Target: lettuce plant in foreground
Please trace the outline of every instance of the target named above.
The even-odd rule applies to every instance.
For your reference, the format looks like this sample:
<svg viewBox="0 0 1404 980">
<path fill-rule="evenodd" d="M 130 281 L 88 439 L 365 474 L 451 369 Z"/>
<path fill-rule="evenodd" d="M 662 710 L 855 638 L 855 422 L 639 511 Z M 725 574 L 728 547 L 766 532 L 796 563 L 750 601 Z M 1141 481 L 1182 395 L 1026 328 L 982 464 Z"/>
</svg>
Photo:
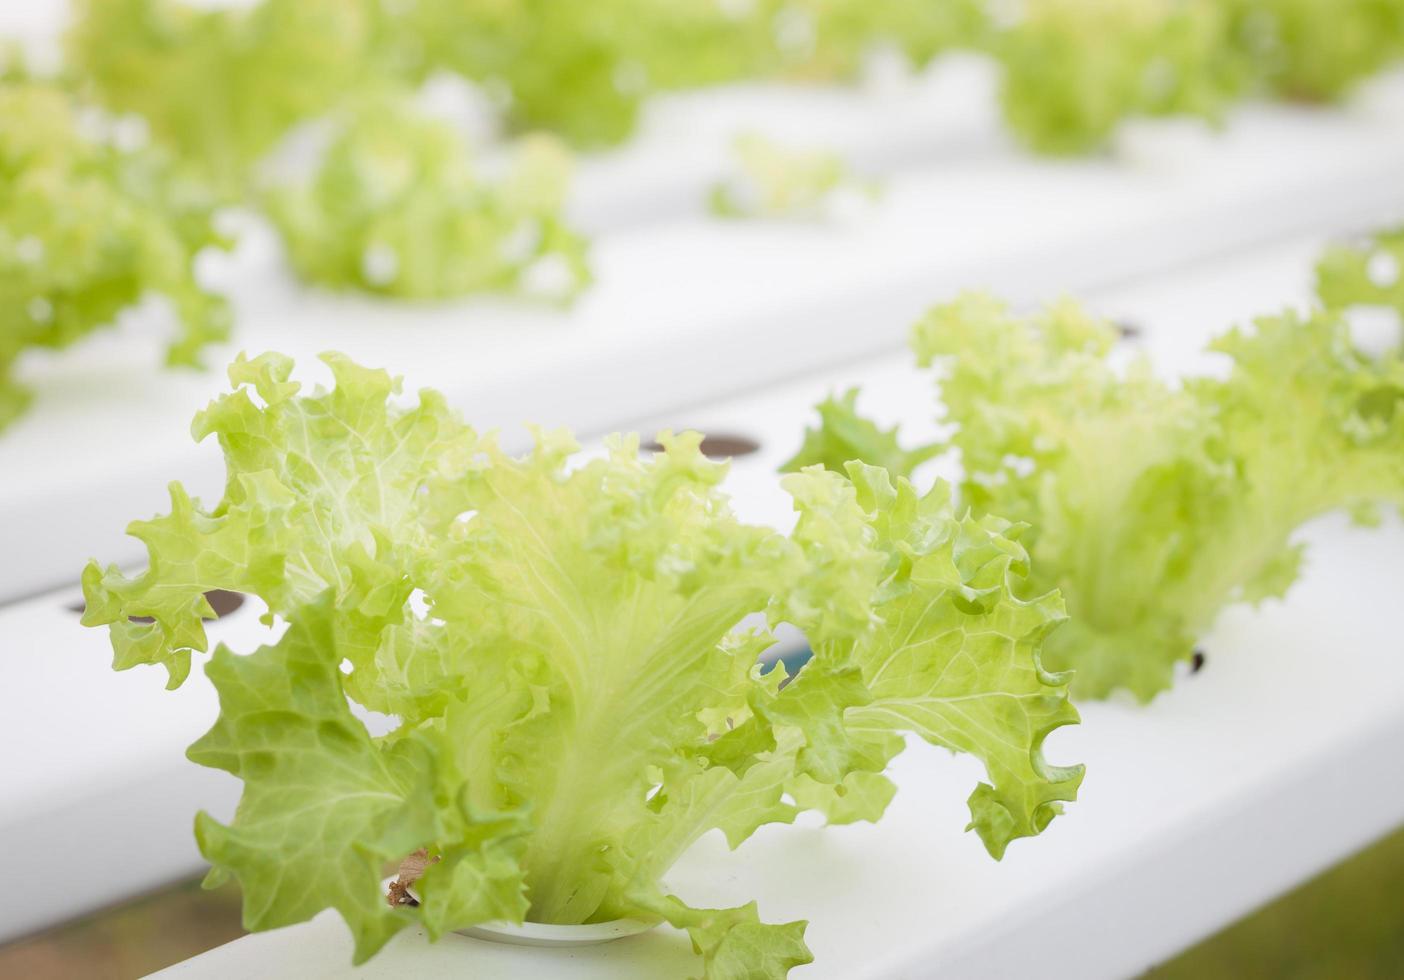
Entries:
<svg viewBox="0 0 1404 980">
<path fill-rule="evenodd" d="M 520 141 L 506 175 L 490 181 L 476 171 L 463 135 L 446 122 L 417 113 L 405 99 L 365 98 L 337 116 L 334 136 L 310 182 L 273 191 L 267 198 L 268 211 L 283 233 L 293 267 L 307 280 L 333 286 L 348 286 L 405 298 L 451 297 L 478 291 L 520 289 L 563 299 L 575 294 L 589 282 L 585 240 L 565 226 L 561 214 L 571 163 L 563 147 L 544 135 Z"/>
<path fill-rule="evenodd" d="M 1057 670 L 1075 668 L 1074 693 L 1098 698 L 1124 687 L 1144 701 L 1170 685 L 1174 662 L 1190 657 L 1197 639 L 1226 604 L 1281 596 L 1297 576 L 1303 552 L 1291 537 L 1301 524 L 1328 511 L 1343 509 L 1366 521 L 1378 503 L 1404 504 L 1404 365 L 1397 352 L 1376 361 L 1353 348 L 1346 322 L 1329 312 L 1259 318 L 1251 331 L 1232 330 L 1210 346 L 1232 360 L 1227 378 L 1195 377 L 1173 386 L 1154 376 L 1144 358 L 1119 371 L 1109 360 L 1117 330 L 1066 301 L 1030 318 L 1016 317 L 989 296 L 970 294 L 933 310 L 913 330 L 912 343 L 922 365 L 940 365 L 941 420 L 956 430 L 939 448 L 959 450 L 964 473 L 958 496 L 976 515 L 993 512 L 1030 525 L 1031 589 L 1062 591 L 1071 621 L 1048 639 L 1046 659 Z M 902 451 L 895 436 L 854 415 L 852 394 L 823 406 L 823 431 L 811 432 L 792 465 L 842 466 L 849 459 L 919 460 L 930 450 Z"/>
<path fill-rule="evenodd" d="M 29 348 L 64 348 L 104 325 L 149 293 L 162 294 L 172 302 L 182 332 L 167 351 L 170 364 L 195 365 L 201 347 L 228 334 L 228 311 L 224 300 L 200 288 L 193 271 L 194 256 L 202 247 L 221 243 L 212 226 L 212 201 L 195 186 L 181 179 L 158 152 L 126 146 L 111 121 L 75 105 L 66 91 L 43 83 L 0 83 L 0 429 L 15 418 L 28 403 L 29 393 L 10 377 L 17 359 Z"/>
<path fill-rule="evenodd" d="M 980 759 L 990 776 L 970 796 L 971 826 L 997 859 L 1013 839 L 1038 834 L 1078 790 L 1082 768 L 1048 765 L 1040 748 L 1048 732 L 1077 720 L 1062 677 L 1040 666 L 1040 645 L 1064 615 L 1055 593 L 1024 601 L 1014 593 L 1028 570 L 1017 524 L 954 514 L 945 484 L 923 495 L 879 469 L 855 463 L 844 476 L 815 468 L 784 479 L 799 515 L 791 534 L 738 522 L 718 488 L 727 468 L 702 457 L 697 433 L 660 436 L 664 451 L 641 459 L 636 437 L 613 437 L 603 458 L 579 459 L 569 435 L 539 432 L 532 452 L 512 458 L 461 422 L 432 390 L 404 408 L 391 377 L 328 354 L 336 387 L 301 395 L 287 358 L 269 353 L 231 366 L 234 389 L 196 416 L 195 436 L 217 435 L 229 469 L 224 499 L 207 511 L 173 484 L 171 513 L 129 528 L 149 549 L 149 568 L 132 579 L 92 563 L 83 573 L 87 625 L 110 624 L 116 669 L 160 663 L 179 686 L 204 643 L 205 590 L 223 588 L 259 595 L 287 631 L 249 656 L 218 648 L 204 670 L 220 693 L 220 718 L 188 755 L 243 779 L 244 795 L 230 826 L 200 814 L 195 833 L 216 877 L 239 879 L 249 929 L 274 929 L 335 907 L 350 925 L 361 962 L 402 928 L 419 922 L 432 936 L 487 920 L 587 923 L 634 915 L 686 928 L 711 978 L 776 977 L 808 959 L 803 922 L 763 925 L 755 905 L 695 910 L 667 892 L 660 878 L 700 834 L 719 828 L 734 847 L 765 823 L 790 822 L 801 809 L 823 811 L 833 823 L 878 819 L 896 789 L 881 773 L 909 733 Z M 788 685 L 756 664 L 771 635 L 739 623 L 757 613 L 804 628 L 816 654 Z M 381 881 L 383 865 L 423 851 L 416 905 L 388 903 Z M 347 701 L 398 720 L 392 733 L 372 738 Z"/>
</svg>

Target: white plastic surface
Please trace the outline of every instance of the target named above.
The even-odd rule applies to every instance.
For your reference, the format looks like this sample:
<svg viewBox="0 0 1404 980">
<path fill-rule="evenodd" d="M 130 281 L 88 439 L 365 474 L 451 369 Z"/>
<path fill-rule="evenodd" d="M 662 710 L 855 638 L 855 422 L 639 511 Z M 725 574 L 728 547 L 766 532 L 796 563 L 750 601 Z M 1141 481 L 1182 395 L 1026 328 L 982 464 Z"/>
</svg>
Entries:
<svg viewBox="0 0 1404 980">
<path fill-rule="evenodd" d="M 462 935 L 486 941 L 518 946 L 560 948 L 598 945 L 641 934 L 656 928 L 656 924 L 632 919 L 619 919 L 607 922 L 578 925 L 556 925 L 528 922 L 517 924 L 506 922 L 494 922 L 459 930 Z"/>
<path fill-rule="evenodd" d="M 732 91 L 676 99 L 637 147 L 587 164 L 580 201 L 615 200 L 611 213 L 628 209 L 628 190 L 651 195 L 645 173 L 667 175 L 670 157 L 714 154 L 739 104 L 768 119 L 807 119 L 814 141 L 842 143 L 892 167 L 883 200 L 861 223 L 829 225 L 719 221 L 692 212 L 646 207 L 648 221 L 598 221 L 595 286 L 569 312 L 503 299 L 432 305 L 396 304 L 310 290 L 291 282 L 269 229 L 255 225 L 239 255 L 209 262 L 209 276 L 232 291 L 239 314 L 236 340 L 208 353 L 211 365 L 225 364 L 238 350 L 282 349 L 304 361 L 333 348 L 441 389 L 479 425 L 502 425 L 518 441 L 524 419 L 598 433 L 646 414 L 721 396 L 899 347 L 912 319 L 933 299 L 968 286 L 989 285 L 1018 302 L 1062 290 L 1083 291 L 1295 233 L 1348 231 L 1376 225 L 1404 208 L 1404 126 L 1375 112 L 1248 106 L 1235 113 L 1223 133 L 1185 138 L 1181 123 L 1140 124 L 1123 138 L 1133 146 L 1158 138 L 1179 147 L 1173 153 L 1125 151 L 1122 160 L 1038 161 L 1016 150 L 998 126 L 986 69 L 965 58 L 936 70 L 930 87 L 864 95 L 837 91 L 738 96 Z M 160 508 L 166 482 L 180 478 L 197 496 L 220 488 L 218 450 L 190 443 L 192 413 L 224 386 L 223 374 L 161 371 L 159 315 L 135 315 L 122 327 L 59 354 L 34 354 L 21 361 L 20 376 L 38 392 L 33 409 L 0 439 L 0 602 L 71 582 L 88 556 L 127 564 L 141 557 L 120 534 L 127 520 Z M 941 132 L 927 140 L 921 116 Z"/>
<path fill-rule="evenodd" d="M 1020 842 L 1003 865 L 990 863 L 973 837 L 961 837 L 963 800 L 979 777 L 971 763 L 917 747 L 897 765 L 902 794 L 879 828 L 776 830 L 732 857 L 707 839 L 676 870 L 671 883 L 687 898 L 735 902 L 757 897 L 770 920 L 809 916 L 819 976 L 861 976 L 879 954 L 985 964 L 990 931 L 1008 930 L 1000 956 L 1035 955 L 1047 921 L 1080 935 L 1082 914 L 1109 917 L 1109 951 L 1076 945 L 1077 956 L 1113 976 L 1135 957 L 1147 965 L 1404 819 L 1404 791 L 1387 755 L 1404 727 L 1404 664 L 1392 621 L 1404 533 L 1396 526 L 1365 533 L 1328 521 L 1312 529 L 1308 571 L 1287 602 L 1253 614 L 1235 609 L 1208 640 L 1209 666 L 1145 712 L 1120 704 L 1086 706 L 1084 728 L 1055 734 L 1049 745 L 1053 761 L 1086 761 L 1091 771 L 1080 801 L 1041 841 Z M 214 696 L 197 670 L 181 692 L 165 692 L 157 669 L 111 674 L 104 633 L 78 628 L 70 590 L 0 610 L 0 650 L 7 683 L 0 691 L 0 771 L 14 775 L 0 801 L 0 841 L 13 848 L 6 867 L 30 885 L 31 906 L 0 919 L 10 936 L 199 869 L 189 827 L 197 808 L 230 817 L 238 783 L 184 761 L 181 750 L 215 718 Z M 644 433 L 666 426 L 750 435 L 764 448 L 734 462 L 727 485 L 743 518 L 785 526 L 792 517 L 773 468 L 794 449 L 816 399 L 856 382 L 866 384 L 862 404 L 886 424 L 901 421 L 912 440 L 925 435 L 932 411 L 930 380 L 899 356 L 816 374 L 768 390 L 642 420 Z M 1098 310 L 1137 321 L 1155 360 L 1176 371 L 1199 363 L 1194 353 L 1208 335 L 1236 321 L 1309 295 L 1307 272 L 1320 240 L 1307 239 L 1093 296 Z M 369 969 L 368 976 L 462 968 L 467 954 L 473 976 L 507 976 L 544 962 L 570 964 L 563 976 L 681 976 L 691 967 L 685 944 L 664 930 L 572 958 L 523 961 L 518 954 L 455 938 L 433 949 L 408 936 Z M 334 921 L 242 941 L 185 966 L 192 976 L 338 974 L 347 958 L 342 927 Z M 212 639 L 246 650 L 267 635 L 248 606 L 211 628 Z M 926 976 L 920 965 L 871 975 Z M 48 849 L 57 838 L 67 850 L 61 862 Z"/>
</svg>

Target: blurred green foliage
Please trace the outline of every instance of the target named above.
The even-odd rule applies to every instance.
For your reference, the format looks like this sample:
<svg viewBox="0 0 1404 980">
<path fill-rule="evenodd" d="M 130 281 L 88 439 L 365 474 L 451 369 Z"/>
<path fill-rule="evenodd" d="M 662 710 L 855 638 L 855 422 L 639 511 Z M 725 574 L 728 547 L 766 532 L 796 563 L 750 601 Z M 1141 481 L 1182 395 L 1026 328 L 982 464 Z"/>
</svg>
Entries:
<svg viewBox="0 0 1404 980">
<path fill-rule="evenodd" d="M 1404 0 L 1218 0 L 1232 13 L 1232 40 L 1253 63 L 1256 76 L 1264 87 L 1291 99 L 1306 101 L 1331 101 L 1346 95 L 1354 85 L 1404 55 Z"/>
<path fill-rule="evenodd" d="M 0 429 L 26 406 L 30 394 L 11 377 L 14 363 L 29 348 L 64 348 L 115 319 L 118 313 L 150 293 L 163 294 L 174 306 L 180 332 L 167 351 L 170 364 L 196 365 L 201 347 L 227 335 L 230 316 L 224 300 L 200 287 L 194 272 L 194 256 L 205 246 L 222 244 L 213 226 L 213 201 L 201 185 L 182 176 L 164 154 L 142 146 L 141 124 L 82 109 L 62 88 L 42 83 L 0 82 Z"/>
<path fill-rule="evenodd" d="M 1132 115 L 1194 114 L 1217 120 L 1232 101 L 1261 90 L 1313 101 L 1339 98 L 1361 79 L 1404 55 L 1404 0 L 1028 0 L 1013 9 L 979 0 L 593 0 L 264 0 L 248 9 L 196 9 L 183 0 L 77 0 L 79 14 L 69 38 L 69 54 L 92 95 L 114 108 L 146 114 L 156 131 L 206 168 L 224 187 L 236 187 L 243 169 L 296 121 L 322 112 L 362 84 L 392 79 L 412 84 L 445 70 L 482 83 L 495 95 L 509 125 L 516 130 L 549 129 L 577 146 L 613 145 L 632 133 L 644 100 L 652 93 L 745 79 L 772 78 L 829 82 L 855 78 L 876 48 L 898 49 L 917 68 L 952 47 L 989 51 L 1003 64 L 1005 112 L 1014 131 L 1035 150 L 1064 154 L 1098 148 L 1118 121 Z"/>
<path fill-rule="evenodd" d="M 1217 120 L 1245 84 L 1249 70 L 1245 60 L 1224 42 L 1230 19 L 1219 3 L 1181 3 L 1174 0 L 1029 0 L 1022 21 L 997 37 L 995 44 L 1004 67 L 1002 101 L 1008 124 L 1030 147 L 1045 153 L 1083 153 L 1101 146 L 1119 122 L 1127 117 L 1190 114 Z"/>
<path fill-rule="evenodd" d="M 521 142 L 505 176 L 491 182 L 476 172 L 465 139 L 452 125 L 415 112 L 408 99 L 388 95 L 362 99 L 337 115 L 333 140 L 312 180 L 276 190 L 266 198 L 270 215 L 283 232 L 294 268 L 307 280 L 335 286 L 349 286 L 403 298 L 439 298 L 492 289 L 518 289 L 554 299 L 570 299 L 589 281 L 585 242 L 559 219 L 571 163 L 563 146 L 543 134 Z"/>
</svg>

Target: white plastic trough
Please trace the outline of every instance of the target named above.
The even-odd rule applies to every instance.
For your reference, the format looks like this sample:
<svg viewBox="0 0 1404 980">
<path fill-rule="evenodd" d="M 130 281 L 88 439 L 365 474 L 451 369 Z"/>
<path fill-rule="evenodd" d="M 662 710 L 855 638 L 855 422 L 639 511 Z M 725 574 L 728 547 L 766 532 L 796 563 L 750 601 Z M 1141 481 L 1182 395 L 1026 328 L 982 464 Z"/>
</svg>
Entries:
<svg viewBox="0 0 1404 980">
<path fill-rule="evenodd" d="M 1128 975 L 1167 956 L 1404 821 L 1404 779 L 1392 779 L 1394 747 L 1404 735 L 1404 659 L 1399 658 L 1395 604 L 1404 532 L 1397 524 L 1368 533 L 1329 519 L 1311 527 L 1309 569 L 1288 600 L 1255 613 L 1234 609 L 1207 640 L 1208 666 L 1146 710 L 1122 703 L 1084 705 L 1084 724 L 1049 739 L 1052 760 L 1087 762 L 1089 775 L 1079 801 L 1038 840 L 1019 842 L 1001 865 L 988 860 L 975 837 L 961 834 L 964 800 L 978 776 L 975 764 L 915 744 L 893 769 L 902 791 L 879 826 L 768 828 L 733 855 L 709 835 L 669 875 L 669 884 L 689 901 L 735 903 L 755 898 L 770 921 L 807 917 L 817 962 L 794 976 L 1111 976 Z M 12 658 L 0 696 L 0 770 L 18 774 L 0 803 L 0 832 L 15 879 L 30 882 L 31 906 L 2 920 L 9 936 L 198 870 L 189 821 L 199 807 L 228 818 L 238 791 L 233 779 L 183 761 L 182 749 L 214 719 L 214 696 L 198 672 L 180 693 L 164 692 L 159 670 L 110 674 L 104 634 L 77 628 L 70 589 L 0 610 L 0 633 Z M 790 516 L 772 471 L 794 448 L 814 402 L 831 390 L 866 382 L 865 404 L 885 422 L 906 420 L 915 439 L 932 412 L 929 380 L 902 355 L 814 374 L 758 393 L 639 420 L 645 433 L 666 425 L 750 435 L 763 449 L 734 463 L 727 487 L 746 518 L 783 524 Z M 1308 295 L 1307 270 L 1320 241 L 1312 237 L 1092 295 L 1097 309 L 1137 320 L 1156 359 L 1176 371 L 1190 364 L 1203 339 L 1232 322 Z M 663 928 L 643 936 L 570 952 L 514 949 L 455 936 L 435 947 L 411 933 L 398 939 L 361 975 L 612 977 L 683 976 L 695 968 L 682 935 Z M 173 968 L 175 976 L 351 976 L 345 927 L 326 916 L 304 926 L 244 939 Z M 247 607 L 212 628 L 212 637 L 246 649 L 258 641 L 257 609 Z"/>
</svg>

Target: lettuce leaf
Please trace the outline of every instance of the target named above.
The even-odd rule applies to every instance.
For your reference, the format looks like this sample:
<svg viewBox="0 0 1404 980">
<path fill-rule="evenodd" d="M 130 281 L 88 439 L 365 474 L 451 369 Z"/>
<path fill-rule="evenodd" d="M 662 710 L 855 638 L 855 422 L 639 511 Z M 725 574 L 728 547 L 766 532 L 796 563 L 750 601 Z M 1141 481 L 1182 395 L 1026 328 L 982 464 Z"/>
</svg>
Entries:
<svg viewBox="0 0 1404 980">
<path fill-rule="evenodd" d="M 417 113 L 409 99 L 383 94 L 364 97 L 337 114 L 333 138 L 310 181 L 274 190 L 267 198 L 268 212 L 283 233 L 294 268 L 307 280 L 333 286 L 348 286 L 405 298 L 442 298 L 486 290 L 536 290 L 554 299 L 568 299 L 589 281 L 585 240 L 565 226 L 561 213 L 571 164 L 562 146 L 542 135 L 520 143 L 509 174 L 492 182 L 476 174 L 464 138 L 451 124 Z"/>
<path fill-rule="evenodd" d="M 1062 676 L 1042 668 L 1041 645 L 1064 615 L 1059 597 L 1020 598 L 1028 566 L 1018 527 L 992 517 L 955 517 L 945 484 L 923 495 L 879 469 L 855 464 L 842 476 L 814 467 L 784 479 L 800 516 L 791 535 L 737 521 L 719 487 L 727 468 L 702 456 L 698 433 L 660 435 L 663 451 L 644 459 L 636 436 L 612 436 L 603 455 L 582 460 L 567 433 L 538 431 L 532 452 L 513 458 L 460 421 L 432 391 L 407 406 L 390 376 L 328 354 L 336 386 L 303 394 L 287 358 L 267 353 L 231 366 L 233 389 L 196 417 L 195 435 L 218 437 L 229 469 L 223 500 L 207 511 L 174 484 L 171 514 L 130 526 L 149 549 L 148 569 L 133 577 L 91 563 L 83 575 L 87 625 L 109 624 L 117 669 L 154 663 L 181 684 L 204 643 L 205 590 L 223 587 L 258 595 L 287 629 L 277 641 L 245 657 L 220 648 L 204 668 L 220 695 L 220 719 L 189 756 L 243 778 L 245 795 L 230 826 L 201 814 L 196 835 L 216 874 L 240 881 L 249 928 L 273 928 L 336 907 L 352 929 L 360 962 L 403 926 L 421 921 L 432 936 L 492 919 L 585 923 L 630 916 L 669 922 L 688 931 L 710 978 L 777 977 L 808 959 L 803 923 L 763 924 L 753 903 L 730 909 L 691 909 L 662 885 L 663 875 L 701 834 L 717 829 L 736 847 L 758 828 L 815 808 L 835 822 L 878 819 L 896 789 L 881 773 L 909 734 L 980 758 L 989 776 L 970 796 L 971 825 L 995 858 L 1015 839 L 1039 833 L 1078 788 L 1082 768 L 1049 766 L 1040 749 L 1048 732 L 1077 720 Z M 756 663 L 773 640 L 754 615 L 803 628 L 816 655 L 793 679 Z M 389 906 L 377 878 L 381 866 L 424 849 L 430 862 L 418 886 L 419 906 Z M 390 733 L 372 737 L 347 702 L 394 717 Z"/>
<path fill-rule="evenodd" d="M 1392 308 L 1404 317 L 1404 228 L 1383 230 L 1358 243 L 1338 243 L 1327 248 L 1317 266 L 1317 297 L 1329 309 L 1345 310 L 1355 306 L 1378 306 Z"/>
<path fill-rule="evenodd" d="M 589 4 L 562 4 L 541 0 L 469 5 L 453 0 L 420 0 L 386 17 L 381 37 L 389 54 L 383 60 L 414 81 L 444 69 L 485 84 L 499 95 L 508 122 L 516 131 L 547 130 L 582 148 L 617 144 L 633 133 L 645 100 L 656 93 L 758 78 L 830 81 L 857 77 L 869 55 L 880 46 L 896 47 L 920 66 L 942 51 L 982 36 L 986 22 L 981 0 L 954 0 L 915 4 L 902 0 L 759 0 L 746 4 L 665 0 L 597 0 Z"/>
<path fill-rule="evenodd" d="M 245 190 L 251 168 L 296 122 L 325 113 L 368 77 L 378 77 L 378 24 L 373 5 L 353 0 L 260 0 L 256 4 L 210 9 L 177 0 L 75 0 L 72 25 L 66 39 L 66 52 L 87 97 L 117 112 L 138 113 L 146 119 L 154 135 L 227 195 L 235 198 Z"/>
<path fill-rule="evenodd" d="M 150 293 L 164 295 L 173 305 L 180 332 L 168 349 L 168 364 L 196 366 L 201 348 L 228 335 L 229 313 L 225 300 L 205 290 L 194 277 L 194 256 L 204 247 L 225 244 L 212 228 L 213 200 L 158 152 L 137 146 L 119 123 L 78 104 L 58 86 L 37 82 L 0 83 L 0 429 L 27 406 L 30 394 L 11 377 L 18 359 L 29 348 L 66 348 L 98 328 L 111 324 L 120 312 Z"/>
<path fill-rule="evenodd" d="M 1066 300 L 1025 319 L 986 295 L 968 294 L 932 310 L 914 329 L 911 342 L 922 365 L 940 367 L 941 421 L 956 428 L 945 448 L 959 452 L 964 472 L 959 499 L 977 515 L 996 514 L 1033 526 L 1027 537 L 1034 565 L 1028 582 L 1035 592 L 1057 589 L 1066 599 L 1071 622 L 1050 636 L 1042 658 L 1055 670 L 1073 670 L 1076 694 L 1101 698 L 1122 687 L 1144 701 L 1171 685 L 1173 664 L 1192 655 L 1195 643 L 1226 604 L 1281 596 L 1296 578 L 1303 552 L 1292 536 L 1299 526 L 1322 513 L 1340 509 L 1367 520 L 1378 502 L 1404 503 L 1404 369 L 1397 351 L 1377 361 L 1353 348 L 1346 323 L 1329 311 L 1258 318 L 1251 331 L 1233 330 L 1211 345 L 1232 362 L 1226 378 L 1189 378 L 1175 386 L 1157 378 L 1143 358 L 1118 369 L 1111 357 L 1117 330 Z M 805 445 L 863 449 L 863 441 L 810 432 Z M 881 449 L 888 460 L 902 462 L 895 439 Z M 849 432 L 865 424 L 850 413 L 841 419 Z M 814 456 L 832 469 L 835 456 Z"/>
<path fill-rule="evenodd" d="M 806 428 L 801 449 L 781 466 L 782 471 L 798 471 L 808 466 L 817 465 L 835 472 L 845 472 L 845 464 L 851 460 L 860 460 L 884 469 L 897 476 L 910 477 L 920 464 L 941 454 L 946 447 L 938 441 L 911 449 L 901 448 L 898 425 L 885 431 L 859 412 L 856 405 L 859 389 L 855 387 L 836 397 L 830 396 L 816 406 L 820 424 Z"/>
</svg>

